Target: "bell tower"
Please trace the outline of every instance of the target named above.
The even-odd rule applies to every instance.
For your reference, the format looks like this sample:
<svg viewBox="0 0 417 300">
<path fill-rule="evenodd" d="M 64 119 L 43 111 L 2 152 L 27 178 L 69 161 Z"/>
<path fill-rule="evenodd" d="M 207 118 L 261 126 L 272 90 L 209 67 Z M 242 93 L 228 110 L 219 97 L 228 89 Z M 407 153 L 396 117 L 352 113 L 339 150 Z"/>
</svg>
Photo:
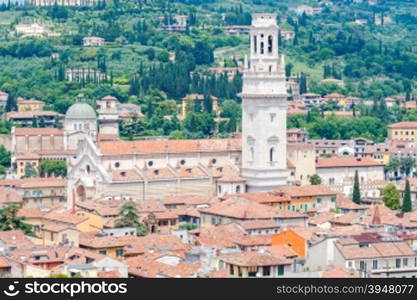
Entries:
<svg viewBox="0 0 417 300">
<path fill-rule="evenodd" d="M 247 191 L 267 191 L 279 186 L 286 185 L 288 175 L 286 154 L 287 138 L 286 133 L 287 99 L 284 56 L 278 53 L 278 37 L 279 31 L 276 20 L 276 14 L 253 14 L 250 35 L 250 56 L 249 60 L 245 58 L 245 68 L 243 76 L 242 105 L 242 164 L 241 175 L 247 180 Z"/>
</svg>

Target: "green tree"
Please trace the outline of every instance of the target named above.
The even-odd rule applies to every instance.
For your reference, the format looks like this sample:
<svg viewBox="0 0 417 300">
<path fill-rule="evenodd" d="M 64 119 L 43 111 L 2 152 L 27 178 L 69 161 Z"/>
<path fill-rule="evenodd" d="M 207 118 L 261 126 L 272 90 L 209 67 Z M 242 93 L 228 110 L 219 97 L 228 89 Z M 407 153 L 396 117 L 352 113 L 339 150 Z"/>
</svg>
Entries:
<svg viewBox="0 0 417 300">
<path fill-rule="evenodd" d="M 360 186 L 359 181 L 358 171 L 355 171 L 354 182 L 353 190 L 352 201 L 358 204 L 362 203 L 361 202 Z"/>
<path fill-rule="evenodd" d="M 45 177 L 55 176 L 58 177 L 65 177 L 67 174 L 67 165 L 65 161 L 55 160 L 50 159 L 52 160 L 44 160 L 40 163 L 39 168 L 39 170 L 40 176 Z"/>
<path fill-rule="evenodd" d="M 310 184 L 315 185 L 320 185 L 322 182 L 322 180 L 320 176 L 316 174 L 314 174 L 310 177 L 309 182 L 310 180 Z"/>
<path fill-rule="evenodd" d="M 9 93 L 8 97 L 6 102 L 5 109 L 6 112 L 15 111 L 17 110 L 17 103 L 15 95 L 13 93 Z"/>
<path fill-rule="evenodd" d="M 400 193 L 397 189 L 395 185 L 396 184 L 390 183 L 384 187 L 383 192 L 383 200 L 386 206 L 393 210 L 397 210 L 401 208 L 400 201 Z"/>
<path fill-rule="evenodd" d="M 410 188 L 410 184 L 408 180 L 406 180 L 405 188 L 404 193 L 402 208 L 402 212 L 408 212 L 412 211 L 411 193 Z"/>
<path fill-rule="evenodd" d="M 132 227 L 136 228 L 138 237 L 139 236 L 143 236 L 147 234 L 147 229 L 145 225 L 138 220 L 138 215 L 136 203 L 132 202 L 128 202 L 124 204 L 123 204 L 119 212 L 119 219 L 117 219 L 115 224 L 117 228 L 128 227 Z"/>
<path fill-rule="evenodd" d="M 400 159 L 400 171 L 407 176 L 409 176 L 412 170 L 416 163 L 414 158 L 412 157 L 406 157 Z"/>
<path fill-rule="evenodd" d="M 35 167 L 32 164 L 28 163 L 25 166 L 24 173 L 25 178 L 29 178 L 36 177 L 37 175 L 37 171 Z"/>
<path fill-rule="evenodd" d="M 11 161 L 11 152 L 6 150 L 7 149 L 3 146 L 5 145 L 0 145 L 0 165 L 6 167 L 10 167 Z"/>
<path fill-rule="evenodd" d="M 25 217 L 16 216 L 19 209 L 19 206 L 13 204 L 7 206 L 0 209 L 0 231 L 4 231 L 21 230 L 27 235 L 35 236 L 33 230 L 32 225 L 28 224 L 24 222 Z"/>
</svg>

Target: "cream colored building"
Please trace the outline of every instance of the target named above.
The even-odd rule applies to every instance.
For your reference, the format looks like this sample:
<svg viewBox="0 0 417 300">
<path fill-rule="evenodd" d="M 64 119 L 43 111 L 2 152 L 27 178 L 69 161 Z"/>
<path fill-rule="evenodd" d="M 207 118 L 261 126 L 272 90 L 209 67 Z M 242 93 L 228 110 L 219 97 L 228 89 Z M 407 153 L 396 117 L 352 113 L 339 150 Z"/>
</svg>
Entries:
<svg viewBox="0 0 417 300">
<path fill-rule="evenodd" d="M 19 98 L 17 101 L 18 112 L 38 111 L 42 111 L 45 104 L 45 102 L 33 99 L 28 99 Z"/>
<path fill-rule="evenodd" d="M 400 123 L 396 123 L 388 125 L 388 139 L 391 140 L 408 141 L 417 142 L 417 122 L 398 122 Z"/>
<path fill-rule="evenodd" d="M 316 170 L 315 159 L 316 155 L 314 146 L 306 143 L 288 143 L 287 146 L 287 159 L 292 163 L 295 168 L 294 175 L 294 181 L 299 183 L 302 185 L 306 185 L 310 184 L 309 180 L 312 175 L 316 174 Z"/>
</svg>

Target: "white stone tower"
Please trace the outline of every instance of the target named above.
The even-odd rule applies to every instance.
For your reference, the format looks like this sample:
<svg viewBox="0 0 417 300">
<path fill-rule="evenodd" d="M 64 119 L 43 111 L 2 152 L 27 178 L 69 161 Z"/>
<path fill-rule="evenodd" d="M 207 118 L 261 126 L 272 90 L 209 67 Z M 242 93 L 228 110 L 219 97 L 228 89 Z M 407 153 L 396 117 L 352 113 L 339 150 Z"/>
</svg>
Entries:
<svg viewBox="0 0 417 300">
<path fill-rule="evenodd" d="M 278 36 L 279 32 L 275 14 L 253 14 L 252 19 L 252 25 L 250 33 L 250 60 L 245 59 L 245 68 L 243 77 L 242 104 L 242 166 L 241 173 L 247 182 L 247 191 L 251 192 L 260 191 L 267 191 L 286 184 L 288 175 L 286 157 L 286 136 L 287 96 L 285 80 L 285 65 L 283 55 L 279 56 L 278 49 Z"/>
</svg>

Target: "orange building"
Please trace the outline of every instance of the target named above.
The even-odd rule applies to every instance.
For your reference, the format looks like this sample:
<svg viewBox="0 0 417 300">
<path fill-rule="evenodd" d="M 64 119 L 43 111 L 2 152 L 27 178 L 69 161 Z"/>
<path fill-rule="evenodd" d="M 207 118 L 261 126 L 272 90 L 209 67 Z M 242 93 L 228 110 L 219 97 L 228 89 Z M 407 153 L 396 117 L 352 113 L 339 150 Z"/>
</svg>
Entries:
<svg viewBox="0 0 417 300">
<path fill-rule="evenodd" d="M 307 239 L 303 236 L 295 231 L 289 229 L 273 235 L 272 238 L 272 246 L 281 245 L 285 245 L 291 248 L 297 255 L 301 257 L 305 257 L 307 253 L 308 245 L 308 239 Z"/>
</svg>

